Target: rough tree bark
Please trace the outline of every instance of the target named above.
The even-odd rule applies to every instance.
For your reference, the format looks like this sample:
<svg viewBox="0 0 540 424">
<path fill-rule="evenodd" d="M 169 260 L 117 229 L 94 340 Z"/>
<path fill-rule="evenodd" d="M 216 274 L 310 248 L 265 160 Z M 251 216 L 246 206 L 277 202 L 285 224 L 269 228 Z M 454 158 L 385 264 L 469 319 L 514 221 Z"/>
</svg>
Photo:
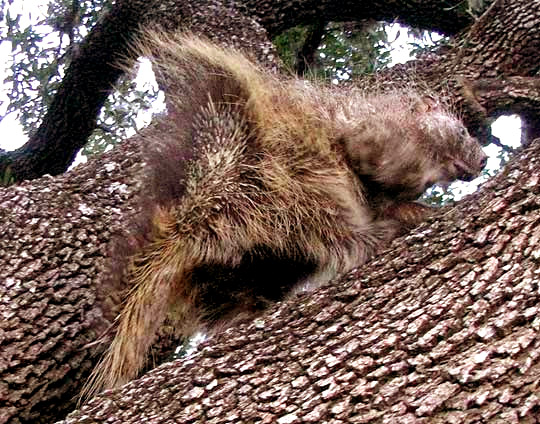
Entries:
<svg viewBox="0 0 540 424">
<path fill-rule="evenodd" d="M 534 143 L 504 173 L 455 208 L 443 210 L 427 224 L 395 242 L 386 254 L 340 281 L 307 296 L 281 303 L 255 323 L 247 323 L 207 342 L 206 347 L 196 358 L 165 365 L 122 389 L 97 398 L 82 412 L 76 412 L 68 422 L 132 422 L 143 417 L 153 422 L 233 421 L 298 422 L 390 422 L 398 417 L 407 422 L 468 422 L 498 418 L 502 422 L 532 419 L 539 409 L 538 388 L 540 377 L 538 329 L 539 261 L 538 243 L 540 146 Z M 139 139 L 135 137 L 107 154 L 56 178 L 45 177 L 0 191 L 0 259 L 1 263 L 0 330 L 0 423 L 50 422 L 65 416 L 104 346 L 95 342 L 108 325 L 117 299 L 103 298 L 103 266 L 111 240 L 122 231 L 122 224 L 133 215 L 140 164 Z M 445 49 L 415 61 L 415 73 L 434 88 L 444 86 L 461 107 L 471 130 L 481 134 L 488 118 L 509 111 L 526 112 L 530 123 L 539 123 L 539 100 L 540 1 L 496 0 L 489 10 Z M 270 62 L 268 36 L 320 14 L 333 20 L 396 17 L 404 21 L 454 32 L 465 27 L 468 18 L 441 1 L 368 2 L 265 2 L 253 0 L 239 9 L 216 2 L 171 2 L 164 16 L 181 16 L 178 22 L 253 50 L 261 60 Z M 380 79 L 393 79 L 410 69 L 403 65 Z"/>
<path fill-rule="evenodd" d="M 394 241 L 388 250 L 373 261 L 313 293 L 290 299 L 277 305 L 259 319 L 230 329 L 206 342 L 200 352 L 186 359 L 165 364 L 118 390 L 104 392 L 61 423 L 136 423 L 142 421 L 176 423 L 305 423 L 473 423 L 535 423 L 540 417 L 540 249 L 540 139 L 525 151 L 496 178 L 456 207 L 442 211 L 409 235 Z"/>
</svg>

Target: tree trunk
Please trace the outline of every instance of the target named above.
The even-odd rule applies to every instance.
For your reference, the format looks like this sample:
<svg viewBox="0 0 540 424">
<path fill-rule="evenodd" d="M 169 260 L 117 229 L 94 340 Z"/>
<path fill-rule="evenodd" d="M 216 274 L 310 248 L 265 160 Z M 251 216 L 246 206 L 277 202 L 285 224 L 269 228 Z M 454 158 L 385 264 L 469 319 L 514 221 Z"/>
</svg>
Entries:
<svg viewBox="0 0 540 424">
<path fill-rule="evenodd" d="M 133 392 L 118 390 L 93 400 L 84 412 L 75 414 L 72 422 L 101 422 L 112 416 L 120 423 L 154 415 L 177 421 L 219 422 L 229 416 L 231 421 L 299 422 L 352 421 L 391 422 L 393 416 L 411 422 L 470 422 L 497 416 L 502 422 L 531 419 L 538 411 L 539 351 L 537 310 L 538 290 L 538 177 L 540 147 L 533 143 L 503 174 L 453 209 L 444 209 L 427 224 L 393 243 L 391 250 L 357 272 L 310 295 L 281 303 L 254 323 L 246 323 L 208 341 L 205 350 L 193 359 L 168 364 L 129 385 Z M 140 167 L 139 137 L 135 137 L 108 153 L 56 178 L 45 177 L 1 191 L 0 250 L 2 289 L 0 305 L 0 423 L 52 422 L 74 408 L 76 396 L 105 346 L 96 342 L 109 326 L 120 300 L 104 296 L 107 281 L 103 269 L 111 244 L 134 214 Z M 460 33 L 449 46 L 386 73 L 380 80 L 393 81 L 414 71 L 432 88 L 448 90 L 473 131 L 484 136 L 488 118 L 507 112 L 523 112 L 534 129 L 539 119 L 538 93 L 540 1 L 498 0 L 465 32 Z M 418 2 L 278 2 L 268 3 L 252 1 L 238 9 L 211 2 L 171 3 L 165 13 L 156 6 L 151 13 L 172 16 L 170 26 L 179 24 L 231 41 L 230 29 L 239 34 L 234 43 L 253 50 L 260 61 L 271 63 L 267 34 L 273 35 L 292 24 L 310 21 L 315 9 L 330 20 L 399 17 L 400 21 L 426 25 L 432 17 L 434 27 L 454 33 L 472 19 L 442 1 Z M 86 138 L 62 128 L 57 137 Z M 95 119 L 85 109 L 80 111 L 82 119 Z M 69 110 L 62 125 L 72 125 Z M 63 96 L 77 96 L 77 92 L 67 89 Z"/>
</svg>

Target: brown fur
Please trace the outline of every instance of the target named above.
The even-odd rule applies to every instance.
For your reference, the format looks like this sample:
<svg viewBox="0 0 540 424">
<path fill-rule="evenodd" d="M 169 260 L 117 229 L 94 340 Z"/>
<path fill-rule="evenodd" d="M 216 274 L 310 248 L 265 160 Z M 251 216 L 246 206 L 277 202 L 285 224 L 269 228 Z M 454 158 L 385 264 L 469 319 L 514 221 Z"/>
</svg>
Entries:
<svg viewBox="0 0 540 424">
<path fill-rule="evenodd" d="M 153 32 L 139 48 L 142 55 L 152 56 L 158 77 L 167 89 L 169 114 L 156 134 L 148 138 L 149 187 L 145 194 L 149 223 L 139 251 L 132 255 L 123 278 L 131 287 L 117 321 L 116 335 L 89 383 L 89 392 L 117 386 L 135 378 L 143 367 L 157 330 L 167 318 L 187 337 L 198 327 L 210 328 L 223 321 L 263 308 L 268 302 L 279 300 L 298 283 L 327 279 L 363 263 L 394 235 L 422 220 L 427 208 L 413 202 L 430 184 L 477 175 L 486 159 L 477 143 L 467 133 L 462 124 L 445 109 L 411 91 L 372 95 L 311 85 L 301 80 L 282 80 L 259 69 L 240 53 L 223 49 L 189 36 L 172 36 Z"/>
</svg>

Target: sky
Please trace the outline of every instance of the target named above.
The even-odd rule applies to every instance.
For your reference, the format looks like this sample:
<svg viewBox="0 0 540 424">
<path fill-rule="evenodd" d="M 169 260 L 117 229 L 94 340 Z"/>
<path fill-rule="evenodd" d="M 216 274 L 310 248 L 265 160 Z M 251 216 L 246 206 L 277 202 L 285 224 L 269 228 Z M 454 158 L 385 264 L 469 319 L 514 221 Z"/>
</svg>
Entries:
<svg viewBox="0 0 540 424">
<path fill-rule="evenodd" d="M 21 128 L 14 113 L 11 113 L 3 118 L 0 124 L 0 133 L 2 136 L 0 139 L 0 148 L 7 150 L 12 150 L 18 148 L 26 142 L 28 137 L 24 133 Z M 9 10 L 12 17 L 21 14 L 21 25 L 26 26 L 35 22 L 40 16 L 44 16 L 47 10 L 48 0 L 34 0 L 30 1 L 16 0 L 9 6 Z M 0 64 L 4 64 L 0 68 L 0 116 L 4 116 L 7 108 L 8 100 L 6 92 L 7 92 L 8 86 L 2 82 L 8 75 L 7 67 L 9 66 L 10 60 L 11 44 L 3 41 L 0 45 Z M 0 30 L 3 36 L 6 30 L 5 23 L 2 21 L 0 25 Z"/>
<path fill-rule="evenodd" d="M 27 141 L 27 137 L 18 123 L 15 113 L 11 113 L 3 118 L 0 124 L 0 132 L 3 136 L 0 140 L 0 148 L 7 150 L 12 150 L 21 146 Z M 520 143 L 520 130 L 521 122 L 517 116 L 503 116 L 493 124 L 492 131 L 503 143 L 517 148 Z M 31 1 L 15 0 L 10 7 L 10 12 L 14 15 L 18 13 L 22 13 L 21 24 L 27 25 L 32 23 L 47 12 L 47 6 L 48 0 L 35 0 Z M 407 30 L 396 23 L 387 28 L 389 40 L 394 40 L 392 55 L 392 64 L 403 63 L 410 59 L 410 48 L 407 44 Z M 7 106 L 7 90 L 8 86 L 1 83 L 9 73 L 5 70 L 9 65 L 11 44 L 6 42 L 0 44 L 0 62 L 5 65 L 0 67 L 0 115 L 4 116 Z M 139 86 L 155 82 L 150 63 L 146 61 L 141 64 L 136 81 Z M 491 145 L 484 149 L 489 156 L 488 168 L 494 169 L 498 168 L 499 162 L 496 158 L 499 148 Z M 463 195 L 475 190 L 481 180 L 477 179 L 470 183 L 459 186 Z M 139 127 L 149 123 L 152 114 L 147 112 L 139 117 Z M 155 108 L 163 109 L 163 97 Z M 87 159 L 78 155 L 77 163 L 83 162 Z M 3 23 L 0 30 L 5 31 Z"/>
</svg>

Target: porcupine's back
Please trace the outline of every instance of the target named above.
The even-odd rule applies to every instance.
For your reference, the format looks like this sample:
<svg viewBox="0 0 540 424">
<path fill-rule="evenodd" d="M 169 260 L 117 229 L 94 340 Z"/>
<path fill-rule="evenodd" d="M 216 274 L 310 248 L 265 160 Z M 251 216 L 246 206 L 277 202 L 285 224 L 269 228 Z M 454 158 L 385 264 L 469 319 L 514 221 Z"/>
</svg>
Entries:
<svg viewBox="0 0 540 424">
<path fill-rule="evenodd" d="M 278 79 L 275 75 L 258 68 L 242 54 L 234 50 L 221 48 L 191 34 L 171 34 L 155 31 L 146 35 L 144 41 L 137 48 L 143 55 L 152 57 L 152 62 L 158 80 L 167 93 L 167 115 L 162 121 L 155 137 L 149 136 L 146 145 L 152 187 L 147 191 L 156 197 L 156 202 L 162 204 L 181 197 L 190 177 L 184 164 L 200 161 L 202 151 L 212 165 L 222 157 L 227 157 L 227 151 L 239 151 L 245 144 L 247 155 L 256 156 L 257 162 L 271 156 L 293 167 L 315 152 L 328 150 L 330 136 L 328 123 L 320 120 L 320 111 L 305 99 L 313 93 L 302 88 L 302 84 L 293 80 Z M 260 172 L 268 170 L 266 162 Z"/>
</svg>

